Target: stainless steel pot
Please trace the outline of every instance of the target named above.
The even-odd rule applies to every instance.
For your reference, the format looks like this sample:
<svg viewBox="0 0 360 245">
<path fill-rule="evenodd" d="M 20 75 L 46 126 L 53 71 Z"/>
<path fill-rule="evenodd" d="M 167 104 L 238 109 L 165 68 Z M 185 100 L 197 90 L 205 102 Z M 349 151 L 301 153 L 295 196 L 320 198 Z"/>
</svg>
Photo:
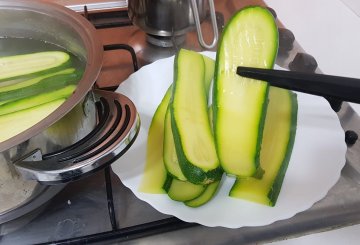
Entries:
<svg viewBox="0 0 360 245">
<path fill-rule="evenodd" d="M 96 37 L 96 30 L 85 18 L 74 12 L 58 5 L 46 3 L 38 1 L 6 1 L 0 0 L 0 36 L 33 38 L 53 43 L 66 49 L 74 54 L 86 63 L 85 71 L 74 94 L 61 106 L 44 120 L 25 131 L 10 139 L 0 143 L 0 152 L 8 151 L 11 159 L 17 154 L 26 152 L 27 145 L 29 145 L 36 139 L 36 145 L 42 145 L 43 152 L 48 152 L 72 143 L 78 140 L 88 133 L 95 124 L 95 117 L 93 112 L 93 105 L 88 101 L 91 101 L 91 96 L 86 97 L 97 77 L 100 71 L 102 63 L 103 49 L 101 43 Z M 59 120 L 62 118 L 73 111 L 77 113 L 70 120 Z M 82 112 L 82 116 L 79 116 L 79 112 Z"/>
<path fill-rule="evenodd" d="M 213 0 L 128 0 L 128 7 L 129 17 L 133 23 L 139 27 L 145 32 L 152 35 L 164 37 L 174 37 L 183 35 L 196 26 L 199 42 L 204 48 L 209 49 L 213 48 L 216 46 L 218 39 L 218 32 L 215 13 L 215 9 Z M 212 43 L 208 44 L 204 41 L 201 29 L 200 22 L 205 19 L 205 18 L 209 9 L 212 23 L 212 27 L 214 35 Z"/>
<path fill-rule="evenodd" d="M 38 39 L 56 44 L 68 50 L 86 63 L 85 72 L 75 92 L 68 100 L 49 116 L 29 129 L 10 139 L 0 143 L 0 167 L 11 166 L 15 160 L 35 149 L 40 149 L 42 153 L 52 152 L 69 145 L 84 137 L 96 126 L 96 116 L 94 98 L 91 89 L 101 69 L 103 50 L 101 42 L 96 37 L 95 28 L 82 16 L 72 11 L 58 5 L 36 1 L 8 1 L 0 0 L 0 37 L 20 37 Z M 37 183 L 29 198 L 18 203 L 9 209 L 0 213 L 0 224 L 13 220 L 39 207 L 61 190 L 63 186 L 44 186 Z"/>
</svg>

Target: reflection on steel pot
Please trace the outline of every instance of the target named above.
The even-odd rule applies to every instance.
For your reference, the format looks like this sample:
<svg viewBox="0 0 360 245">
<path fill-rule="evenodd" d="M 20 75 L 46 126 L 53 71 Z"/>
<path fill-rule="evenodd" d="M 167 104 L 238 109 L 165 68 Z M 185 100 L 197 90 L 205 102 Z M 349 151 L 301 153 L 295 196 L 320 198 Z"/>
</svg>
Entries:
<svg viewBox="0 0 360 245">
<path fill-rule="evenodd" d="M 128 7 L 129 17 L 133 23 L 139 27 L 148 34 L 163 37 L 174 37 L 183 35 L 196 26 L 199 42 L 205 48 L 210 49 L 216 46 L 218 38 L 218 32 L 216 20 L 215 11 L 213 0 L 128 0 Z M 202 36 L 200 22 L 205 19 L 208 9 L 210 13 L 214 35 L 213 41 L 210 45 L 205 43 Z"/>
<path fill-rule="evenodd" d="M 60 190 L 59 186 L 55 187 L 48 187 L 42 186 L 33 181 L 23 183 L 12 166 L 13 161 L 35 149 L 40 149 L 42 153 L 52 152 L 74 143 L 85 136 L 96 126 L 96 115 L 94 99 L 91 89 L 101 69 L 103 50 L 102 45 L 96 37 L 94 27 L 82 16 L 64 7 L 39 1 L 6 1 L 0 0 L 0 37 L 16 37 L 37 39 L 55 44 L 67 50 L 86 63 L 85 71 L 74 94 L 63 104 L 46 118 L 27 130 L 10 139 L 0 143 L 0 172 L 8 177 L 4 184 L 0 180 L 0 198 L 3 203 L 2 194 L 4 189 L 16 191 L 21 186 L 29 188 L 25 194 L 11 200 L 7 199 L 10 203 L 2 210 L 0 209 L 0 224 L 13 220 L 26 213 L 39 207 Z"/>
</svg>

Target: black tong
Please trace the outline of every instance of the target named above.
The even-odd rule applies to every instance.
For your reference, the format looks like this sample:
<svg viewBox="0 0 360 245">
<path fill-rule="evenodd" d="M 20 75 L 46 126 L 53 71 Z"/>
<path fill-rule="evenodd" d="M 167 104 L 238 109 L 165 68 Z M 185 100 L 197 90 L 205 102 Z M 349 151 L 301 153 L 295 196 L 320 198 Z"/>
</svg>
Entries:
<svg viewBox="0 0 360 245">
<path fill-rule="evenodd" d="M 358 103 L 360 103 L 360 79 L 351 78 L 318 74 L 289 71 L 244 67 L 239 66 L 237 69 L 237 74 L 241 76 L 260 80 L 267 81 L 270 85 L 287 89 L 321 96 L 325 97 L 329 97 L 340 100 Z"/>
</svg>

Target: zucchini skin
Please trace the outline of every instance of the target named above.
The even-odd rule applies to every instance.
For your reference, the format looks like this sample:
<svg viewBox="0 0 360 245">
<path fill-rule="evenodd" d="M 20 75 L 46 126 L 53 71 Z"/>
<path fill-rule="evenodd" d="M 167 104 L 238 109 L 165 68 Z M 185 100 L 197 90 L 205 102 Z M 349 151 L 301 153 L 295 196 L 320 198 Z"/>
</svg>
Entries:
<svg viewBox="0 0 360 245">
<path fill-rule="evenodd" d="M 17 83 L 5 86 L 1 86 L 0 89 L 0 93 L 8 91 L 10 91 L 31 86 L 47 78 L 48 78 L 52 77 L 56 75 L 67 74 L 71 74 L 75 72 L 75 69 L 73 68 L 68 68 L 66 69 L 60 70 L 56 72 L 43 74 L 44 75 L 34 77 L 29 79 L 26 79 L 26 78 L 22 81 Z"/>
<path fill-rule="evenodd" d="M 0 102 L 5 101 L 12 101 L 36 95 L 42 93 L 47 93 L 64 87 L 71 84 L 75 84 L 82 78 L 83 72 L 79 70 L 74 72 L 70 74 L 61 74 L 49 77 L 46 77 L 39 82 L 32 85 L 12 90 L 8 91 L 0 92 Z"/>
<path fill-rule="evenodd" d="M 278 45 L 278 33 L 276 24 L 270 11 L 260 6 L 249 6 L 242 9 L 232 16 L 224 29 L 223 34 L 220 38 L 218 51 L 216 55 L 215 73 L 213 95 L 213 114 L 214 134 L 217 150 L 221 165 L 224 171 L 229 175 L 240 177 L 247 177 L 255 174 L 260 164 L 259 157 L 259 153 L 261 146 L 262 133 L 264 126 L 267 107 L 268 102 L 267 98 L 269 89 L 268 84 L 264 82 L 264 89 L 261 95 L 262 99 L 261 104 L 261 113 L 257 124 L 255 126 L 257 131 L 256 140 L 256 145 L 254 145 L 252 149 L 253 154 L 251 162 L 246 168 L 242 167 L 241 170 L 233 167 L 224 159 L 224 156 L 235 155 L 229 152 L 226 148 L 221 146 L 221 145 L 224 140 L 220 140 L 220 137 L 223 133 L 221 124 L 218 119 L 221 115 L 223 103 L 219 98 L 223 92 L 222 87 L 223 82 L 221 78 L 223 74 L 228 72 L 236 74 L 236 67 L 240 65 L 247 66 L 246 60 L 241 64 L 229 64 L 233 66 L 227 70 L 222 70 L 221 64 L 222 62 L 223 52 L 228 53 L 230 56 L 235 53 L 235 55 L 243 55 L 237 50 L 232 50 L 228 46 L 230 45 L 224 46 L 226 43 L 227 32 L 232 32 L 232 25 L 237 25 L 243 15 L 250 14 L 255 11 L 265 16 L 271 27 L 273 43 L 271 43 L 271 51 L 269 55 L 270 58 L 266 61 L 267 68 L 272 68 L 275 62 L 275 59 L 277 55 Z M 238 161 L 238 164 L 245 164 L 241 161 Z M 239 107 L 248 106 L 240 104 Z M 239 147 L 238 153 L 243 149 Z M 241 126 L 241 122 L 238 122 L 237 125 Z M 231 120 L 231 118 L 227 118 L 226 120 Z M 237 130 L 235 126 L 233 130 Z M 227 48 L 224 52 L 225 46 Z M 252 67 L 255 64 L 251 64 Z"/>
<path fill-rule="evenodd" d="M 187 206 L 194 208 L 202 206 L 209 202 L 216 194 L 218 190 L 220 187 L 220 180 L 218 180 L 206 186 L 206 188 L 200 195 L 195 198 L 188 201 L 186 201 L 183 203 Z"/>
<path fill-rule="evenodd" d="M 6 114 L 21 110 L 22 110 L 38 106 L 45 103 L 59 99 L 63 98 L 67 98 L 75 91 L 76 87 L 76 85 L 68 85 L 65 87 L 55 90 L 48 93 L 43 93 L 29 97 L 28 97 L 13 101 L 0 105 L 0 116 Z"/>
<path fill-rule="evenodd" d="M 174 115 L 176 110 L 174 100 L 175 95 L 177 87 L 178 75 L 178 62 L 181 52 L 192 52 L 194 51 L 180 50 L 177 54 L 175 58 L 174 67 L 174 76 L 173 91 L 171 100 L 170 104 L 171 118 L 171 125 L 174 137 L 175 147 L 181 170 L 188 181 L 194 184 L 201 185 L 208 184 L 218 180 L 221 178 L 223 172 L 217 159 L 216 160 L 216 166 L 212 169 L 203 169 L 195 165 L 189 160 L 184 151 L 183 147 L 183 143 L 180 134 L 178 123 Z M 206 89 L 204 85 L 204 90 L 203 99 L 206 100 L 207 96 L 205 93 Z M 205 103 L 206 107 L 204 107 L 207 115 L 207 100 Z M 209 131 L 212 135 L 210 124 L 209 122 Z M 193 81 L 196 82 L 204 82 L 202 81 Z M 215 151 L 215 156 L 217 157 Z M 203 77 L 204 80 L 204 74 Z"/>
</svg>

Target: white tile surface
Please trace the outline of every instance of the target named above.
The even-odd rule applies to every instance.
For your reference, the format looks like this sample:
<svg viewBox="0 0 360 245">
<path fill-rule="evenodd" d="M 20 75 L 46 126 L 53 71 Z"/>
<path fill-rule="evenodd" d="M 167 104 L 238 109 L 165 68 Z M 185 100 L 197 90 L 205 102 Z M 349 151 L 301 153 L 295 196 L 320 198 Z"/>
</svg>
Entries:
<svg viewBox="0 0 360 245">
<path fill-rule="evenodd" d="M 360 0 L 292 0 L 288 1 L 276 0 L 265 0 L 265 2 L 277 12 L 278 17 L 286 27 L 292 31 L 300 44 L 307 52 L 315 57 L 323 73 L 360 78 Z M 316 244 L 337 244 L 360 244 L 360 225 L 349 227 L 332 231 L 315 234 L 280 242 L 271 243 L 281 245 Z M 355 109 L 360 113 L 360 105 L 353 105 Z"/>
</svg>

